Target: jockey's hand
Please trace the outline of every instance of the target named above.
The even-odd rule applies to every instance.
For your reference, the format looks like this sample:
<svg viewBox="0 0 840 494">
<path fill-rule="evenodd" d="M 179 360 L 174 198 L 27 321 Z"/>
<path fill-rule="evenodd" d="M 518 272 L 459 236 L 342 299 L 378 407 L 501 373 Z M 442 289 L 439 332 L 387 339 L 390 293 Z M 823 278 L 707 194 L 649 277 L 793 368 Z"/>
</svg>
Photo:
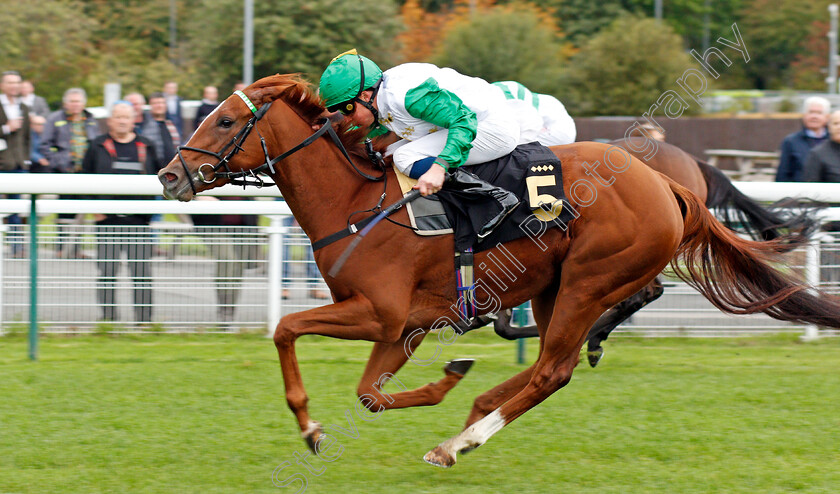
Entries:
<svg viewBox="0 0 840 494">
<path fill-rule="evenodd" d="M 443 166 L 436 162 L 432 165 L 430 169 L 421 176 L 414 188 L 420 191 L 421 195 L 426 196 L 436 193 L 441 189 L 444 182 L 446 172 Z"/>
</svg>

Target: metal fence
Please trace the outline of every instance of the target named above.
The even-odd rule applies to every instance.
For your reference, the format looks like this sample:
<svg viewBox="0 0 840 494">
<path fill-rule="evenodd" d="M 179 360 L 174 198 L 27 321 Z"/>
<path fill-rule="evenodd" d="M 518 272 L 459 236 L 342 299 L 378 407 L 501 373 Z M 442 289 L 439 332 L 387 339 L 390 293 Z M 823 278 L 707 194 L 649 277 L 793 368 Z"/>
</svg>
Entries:
<svg viewBox="0 0 840 494">
<path fill-rule="evenodd" d="M 37 247 L 38 325 L 43 332 L 154 331 L 200 331 L 263 330 L 266 326 L 270 311 L 286 314 L 329 302 L 329 293 L 313 261 L 309 240 L 297 226 L 281 226 L 278 234 L 281 252 L 279 262 L 269 262 L 269 227 L 193 226 L 189 223 L 155 222 L 148 226 L 98 228 L 92 224 L 46 224 L 39 229 Z M 24 331 L 30 323 L 30 243 L 28 227 L 7 226 L 5 235 L 0 234 L 2 245 L 0 280 L 0 329 Z M 269 304 L 269 278 L 279 280 L 280 297 Z"/>
<path fill-rule="evenodd" d="M 294 224 L 283 201 L 227 201 L 179 203 L 167 201 L 63 201 L 37 200 L 37 215 L 41 221 L 37 234 L 37 318 L 41 332 L 121 332 L 271 331 L 281 315 L 328 303 L 326 287 L 313 261 L 308 238 Z M 721 313 L 687 285 L 667 277 L 665 294 L 622 326 L 619 331 L 648 336 L 669 335 L 706 336 L 736 335 L 780 331 L 802 332 L 804 328 L 757 315 L 736 317 Z M 28 225 L 0 225 L 0 331 L 26 331 L 29 326 L 32 268 Z M 813 283 L 833 293 L 840 293 L 840 236 L 823 235 L 813 248 L 789 253 L 785 268 L 801 272 Z M 56 212 L 78 214 L 139 212 L 165 214 L 166 221 L 118 230 L 98 228 L 90 221 L 55 221 Z M 174 221 L 176 214 L 263 214 L 260 227 L 195 227 L 188 221 Z M 32 203 L 22 200 L 0 200 L 0 216 L 26 212 Z M 840 219 L 840 211 L 832 208 L 823 219 Z M 768 195 L 766 185 L 752 195 Z M 149 193 L 141 187 L 136 193 Z M 837 334 L 824 330 L 821 334 Z"/>
</svg>

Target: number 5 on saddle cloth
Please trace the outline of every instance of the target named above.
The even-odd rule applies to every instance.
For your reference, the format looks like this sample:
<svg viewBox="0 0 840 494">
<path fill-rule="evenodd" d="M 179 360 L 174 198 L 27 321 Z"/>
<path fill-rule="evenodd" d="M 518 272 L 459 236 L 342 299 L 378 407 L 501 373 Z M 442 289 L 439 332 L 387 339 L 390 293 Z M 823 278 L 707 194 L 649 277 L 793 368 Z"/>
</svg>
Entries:
<svg viewBox="0 0 840 494">
<path fill-rule="evenodd" d="M 477 228 L 498 211 L 498 203 L 490 197 L 453 190 L 446 186 L 435 195 L 419 198 L 406 205 L 412 227 L 418 235 L 435 235 L 455 233 L 455 265 L 459 299 L 462 315 L 471 318 L 475 316 L 474 296 L 473 253 L 491 249 L 500 244 L 527 236 L 536 237 L 548 228 L 559 227 L 566 230 L 570 221 L 580 216 L 566 199 L 563 187 L 561 162 L 552 151 L 538 143 L 531 143 L 518 146 L 509 154 L 491 162 L 461 168 L 492 184 L 514 193 L 522 202 L 490 235 L 477 243 Z M 407 194 L 416 182 L 397 171 L 402 193 Z"/>
</svg>

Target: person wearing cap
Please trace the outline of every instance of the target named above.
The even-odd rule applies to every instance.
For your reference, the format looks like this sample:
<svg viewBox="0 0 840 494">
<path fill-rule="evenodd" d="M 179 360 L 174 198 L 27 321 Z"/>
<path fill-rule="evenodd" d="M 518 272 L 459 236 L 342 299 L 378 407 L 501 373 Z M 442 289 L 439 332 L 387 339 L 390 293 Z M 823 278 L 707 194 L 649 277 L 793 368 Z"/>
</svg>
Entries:
<svg viewBox="0 0 840 494">
<path fill-rule="evenodd" d="M 373 61 L 351 50 L 335 57 L 322 74 L 319 86 L 320 94 L 329 112 L 339 112 L 355 126 L 368 128 L 370 138 L 390 132 L 402 139 L 388 147 L 388 153 L 392 153 L 395 167 L 410 177 L 418 180 L 416 187 L 424 196 L 440 191 L 446 178 L 447 188 L 463 193 L 489 196 L 499 204 L 499 212 L 491 215 L 477 231 L 479 239 L 486 237 L 520 203 L 514 194 L 484 181 L 459 167 L 488 162 L 509 154 L 518 145 L 536 141 L 542 122 L 535 110 L 524 111 L 509 103 L 501 89 L 479 78 L 465 76 L 450 68 L 441 68 L 427 63 L 405 63 L 383 72 Z"/>
<path fill-rule="evenodd" d="M 576 137 L 576 127 L 574 121 L 567 111 L 565 107 L 558 99 L 551 95 L 534 93 L 522 84 L 515 81 L 496 81 L 493 85 L 500 87 L 504 93 L 507 99 L 523 105 L 533 106 L 539 114 L 542 120 L 542 127 L 538 135 L 539 142 L 545 146 L 552 146 L 569 144 L 574 142 Z"/>
</svg>

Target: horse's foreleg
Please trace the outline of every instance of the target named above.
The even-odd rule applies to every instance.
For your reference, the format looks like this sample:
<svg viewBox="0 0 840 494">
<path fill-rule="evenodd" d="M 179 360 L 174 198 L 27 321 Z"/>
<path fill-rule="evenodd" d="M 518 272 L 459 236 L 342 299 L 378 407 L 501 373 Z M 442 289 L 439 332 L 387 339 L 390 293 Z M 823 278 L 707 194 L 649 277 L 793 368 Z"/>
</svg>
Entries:
<svg viewBox="0 0 840 494">
<path fill-rule="evenodd" d="M 395 314 L 389 316 L 377 313 L 370 301 L 362 297 L 354 297 L 341 302 L 288 315 L 282 318 L 274 332 L 274 342 L 278 353 L 284 380 L 287 403 L 297 419 L 304 438 L 313 449 L 321 434 L 320 424 L 310 418 L 307 407 L 308 398 L 304 388 L 295 351 L 295 342 L 298 337 L 308 334 L 315 334 L 343 339 L 393 342 L 399 339 L 405 319 Z"/>
<path fill-rule="evenodd" d="M 409 389 L 393 376 L 411 357 L 427 333 L 423 332 L 406 333 L 397 342 L 375 344 L 357 390 L 358 395 L 365 406 L 373 411 L 421 406 L 432 406 L 441 402 L 445 396 L 464 376 L 472 364 L 472 360 L 459 360 L 448 363 L 444 369 L 445 376 L 437 382 L 430 383 L 413 390 Z M 381 388 L 390 381 L 404 391 L 391 394 L 384 392 Z"/>
</svg>

